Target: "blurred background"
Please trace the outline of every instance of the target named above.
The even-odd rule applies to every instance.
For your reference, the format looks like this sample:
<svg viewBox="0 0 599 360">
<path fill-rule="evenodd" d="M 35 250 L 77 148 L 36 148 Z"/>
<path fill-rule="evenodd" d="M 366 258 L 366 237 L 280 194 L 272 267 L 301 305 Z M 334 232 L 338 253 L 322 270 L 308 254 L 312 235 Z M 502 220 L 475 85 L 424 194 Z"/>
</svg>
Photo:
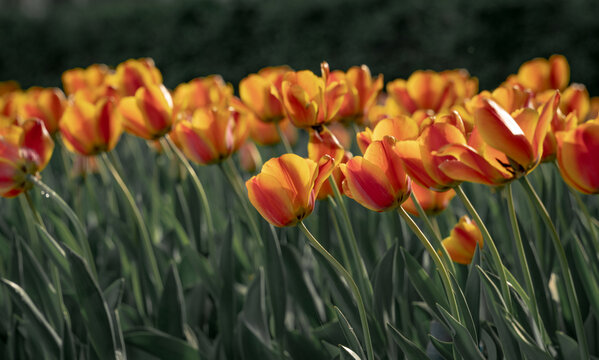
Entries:
<svg viewBox="0 0 599 360">
<path fill-rule="evenodd" d="M 386 81 L 408 76 L 416 69 L 441 69 L 465 68 L 480 79 L 480 89 L 494 89 L 524 61 L 557 53 L 565 55 L 571 64 L 571 81 L 585 83 L 592 97 L 599 94 L 599 1 L 495 0 L 409 1 L 305 0 L 284 1 L 278 0 L 132 0 L 126 1 L 96 0 L 0 0 L 0 80 L 18 80 L 24 88 L 34 85 L 61 86 L 60 77 L 64 70 L 75 67 L 85 67 L 93 63 L 103 63 L 113 66 L 129 58 L 152 57 L 163 74 L 166 85 L 172 88 L 195 77 L 218 73 L 235 86 L 241 78 L 266 66 L 287 64 L 296 69 L 318 70 L 320 61 L 327 60 L 333 69 L 346 69 L 353 65 L 368 64 L 373 74 L 384 73 Z"/>
</svg>

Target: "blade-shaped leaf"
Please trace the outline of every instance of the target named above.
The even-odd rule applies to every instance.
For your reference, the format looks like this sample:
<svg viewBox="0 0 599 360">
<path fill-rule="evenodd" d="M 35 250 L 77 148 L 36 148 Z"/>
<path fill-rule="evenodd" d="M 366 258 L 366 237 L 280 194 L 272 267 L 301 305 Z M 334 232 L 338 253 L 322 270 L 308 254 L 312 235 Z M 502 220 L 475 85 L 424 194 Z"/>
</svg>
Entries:
<svg viewBox="0 0 599 360">
<path fill-rule="evenodd" d="M 338 307 L 334 307 L 335 310 L 339 319 L 339 323 L 346 340 L 349 348 L 359 353 L 362 358 L 365 358 L 365 354 L 359 341 L 352 327 L 347 320 L 341 311 Z"/>
<path fill-rule="evenodd" d="M 134 347 L 142 350 L 160 359 L 196 360 L 202 359 L 200 352 L 192 347 L 184 341 L 155 329 L 149 328 L 141 328 L 125 332 L 124 336 L 125 342 L 128 347 Z"/>
<path fill-rule="evenodd" d="M 391 334 L 394 340 L 401 349 L 407 358 L 417 360 L 429 360 L 424 351 L 420 348 L 413 342 L 406 337 L 398 330 L 390 324 L 386 324 L 391 330 Z"/>
<path fill-rule="evenodd" d="M 185 302 L 181 283 L 176 266 L 172 263 L 167 274 L 165 281 L 163 293 L 160 300 L 158 312 L 158 328 L 163 331 L 179 338 L 185 339 L 184 328 L 186 321 L 186 313 Z"/>
</svg>

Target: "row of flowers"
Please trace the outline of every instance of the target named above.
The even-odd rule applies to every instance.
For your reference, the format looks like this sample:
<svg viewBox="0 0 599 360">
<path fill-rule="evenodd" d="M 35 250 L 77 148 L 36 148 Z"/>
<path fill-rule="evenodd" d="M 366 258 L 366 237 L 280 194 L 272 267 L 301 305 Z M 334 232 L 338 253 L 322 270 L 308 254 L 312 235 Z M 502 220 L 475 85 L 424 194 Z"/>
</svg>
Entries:
<svg viewBox="0 0 599 360">
<path fill-rule="evenodd" d="M 220 162 L 239 150 L 242 167 L 251 172 L 261 165 L 260 155 L 255 145 L 272 145 L 282 140 L 287 146 L 296 142 L 299 129 L 309 132 L 308 159 L 291 153 L 268 160 L 259 174 L 246 182 L 250 201 L 267 221 L 278 227 L 295 225 L 312 212 L 316 200 L 333 196 L 335 186 L 343 194 L 371 210 L 386 211 L 401 207 L 418 216 L 411 192 L 428 215 L 444 210 L 455 193 L 453 188 L 462 182 L 472 182 L 495 186 L 503 185 L 531 172 L 542 162 L 556 160 L 564 180 L 573 188 L 587 194 L 599 193 L 599 98 L 591 98 L 583 84 L 569 84 L 569 65 L 563 56 L 555 55 L 547 59 L 535 59 L 523 64 L 518 71 L 493 91 L 478 91 L 478 81 L 464 70 L 415 72 L 407 80 L 399 79 L 389 82 L 383 94 L 383 75 L 373 77 L 365 65 L 344 71 L 331 71 L 327 63 L 322 63 L 320 76 L 308 70 L 294 71 L 287 67 L 270 67 L 244 78 L 239 85 L 239 97 L 234 96 L 234 88 L 219 76 L 197 78 L 170 91 L 162 84 L 162 75 L 150 59 L 127 60 L 114 69 L 98 64 L 66 71 L 62 77 L 64 89 L 33 87 L 23 92 L 15 82 L 0 83 L 0 195 L 14 197 L 31 188 L 27 175 L 36 175 L 49 163 L 58 133 L 67 148 L 78 156 L 89 157 L 113 150 L 123 131 L 156 143 L 160 138 L 168 138 L 193 162 L 204 165 Z M 464 218 L 444 243 L 453 260 L 463 263 L 469 263 L 477 242 L 482 245 L 482 237 L 469 220 Z M 350 151 L 352 130 L 362 155 L 353 157 Z"/>
</svg>

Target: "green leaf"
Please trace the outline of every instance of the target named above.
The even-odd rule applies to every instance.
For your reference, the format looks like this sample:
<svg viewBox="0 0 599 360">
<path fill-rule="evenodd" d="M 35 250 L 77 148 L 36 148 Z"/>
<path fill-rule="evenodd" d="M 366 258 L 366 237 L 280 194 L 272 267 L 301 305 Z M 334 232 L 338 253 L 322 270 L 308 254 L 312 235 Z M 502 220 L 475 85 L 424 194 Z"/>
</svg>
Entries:
<svg viewBox="0 0 599 360">
<path fill-rule="evenodd" d="M 570 245 L 575 261 L 573 261 L 575 271 L 579 276 L 580 281 L 584 284 L 583 288 L 587 296 L 589 302 L 597 318 L 599 318 L 599 279 L 596 278 L 593 272 L 590 268 L 590 264 L 588 256 L 586 254 L 579 238 L 574 233 L 573 241 Z"/>
<path fill-rule="evenodd" d="M 341 311 L 338 307 L 334 307 L 335 312 L 336 311 L 342 331 L 348 344 L 351 349 L 358 352 L 362 358 L 366 358 L 365 354 L 361 345 L 352 327 L 347 320 Z"/>
<path fill-rule="evenodd" d="M 183 255 L 179 267 L 180 280 L 184 289 L 188 289 L 200 284 L 206 287 L 213 297 L 218 297 L 219 293 L 219 285 L 216 279 L 215 272 L 208 258 L 200 254 L 191 247 L 182 249 Z"/>
<path fill-rule="evenodd" d="M 119 278 L 111 284 L 103 291 L 103 295 L 108 305 L 109 309 L 113 311 L 118 308 L 121 302 L 125 288 L 125 278 Z"/>
<path fill-rule="evenodd" d="M 487 360 L 496 360 L 500 359 L 500 353 L 498 347 L 500 341 L 493 332 L 489 333 L 488 329 L 483 329 L 481 333 L 481 341 L 483 345 L 485 352 L 486 357 L 487 355 Z"/>
<path fill-rule="evenodd" d="M 44 248 L 44 253 L 48 255 L 50 259 L 60 270 L 63 277 L 70 280 L 70 272 L 66 258 L 66 254 L 57 241 L 50 235 L 46 229 L 42 227 L 38 224 L 36 224 L 36 228 L 43 239 L 42 243 Z"/>
<path fill-rule="evenodd" d="M 163 293 L 160 300 L 158 311 L 158 328 L 163 331 L 179 338 L 185 339 L 184 328 L 186 321 L 186 313 L 185 302 L 181 282 L 175 265 L 171 264 L 165 281 Z"/>
<path fill-rule="evenodd" d="M 383 324 L 396 320 L 391 318 L 393 311 L 394 287 L 392 284 L 396 283 L 393 278 L 396 276 L 395 261 L 397 254 L 397 247 L 395 244 L 387 250 L 375 268 L 372 276 L 373 278 L 374 308 L 375 318 L 379 324 Z"/>
<path fill-rule="evenodd" d="M 437 305 L 438 308 L 448 325 L 448 329 L 451 331 L 457 351 L 466 359 L 484 359 L 483 355 L 480 351 L 477 344 L 467 329 L 446 310 L 439 305 Z"/>
<path fill-rule="evenodd" d="M 243 359 L 248 360 L 260 359 L 261 360 L 276 360 L 280 358 L 274 353 L 270 347 L 266 345 L 256 332 L 248 327 L 248 322 L 242 321 L 240 325 L 240 330 L 239 339 L 242 351 L 241 354 Z"/>
<path fill-rule="evenodd" d="M 435 349 L 441 354 L 444 358 L 449 359 L 453 358 L 453 343 L 440 340 L 430 334 L 428 336 Z"/>
<path fill-rule="evenodd" d="M 319 327 L 312 328 L 311 332 L 314 336 L 316 338 L 322 342 L 326 342 L 330 344 L 337 345 L 343 343 L 345 339 L 339 321 L 336 319 L 327 323 L 326 323 Z"/>
<path fill-rule="evenodd" d="M 269 300 L 273 311 L 275 336 L 280 339 L 285 332 L 285 320 L 287 305 L 287 297 L 285 273 L 282 261 L 282 255 L 278 237 L 274 227 L 270 225 L 272 236 L 264 236 L 264 242 L 266 253 L 266 278 L 268 291 L 270 295 Z"/>
<path fill-rule="evenodd" d="M 304 358 L 314 360 L 327 360 L 330 358 L 325 355 L 325 351 L 319 343 L 314 339 L 310 337 L 304 336 L 297 331 L 287 332 L 286 337 L 287 342 L 284 350 L 288 351 L 292 359 L 299 359 Z"/>
<path fill-rule="evenodd" d="M 360 358 L 354 351 L 342 345 L 339 346 L 340 350 L 340 359 L 343 360 L 345 359 L 358 360 L 364 359 L 364 357 Z"/>
<path fill-rule="evenodd" d="M 247 326 L 265 345 L 270 346 L 270 336 L 267 318 L 265 298 L 265 286 L 263 270 L 261 267 L 250 285 L 247 292 L 242 314 L 243 321 Z"/>
<path fill-rule="evenodd" d="M 42 346 L 57 359 L 60 355 L 62 344 L 62 340 L 61 339 L 40 311 L 31 300 L 28 294 L 17 284 L 2 278 L 0 280 L 20 309 L 32 320 L 36 334 L 36 338 L 40 341 Z"/>
<path fill-rule="evenodd" d="M 181 339 L 174 337 L 155 329 L 149 328 L 139 328 L 125 332 L 124 336 L 125 342 L 128 347 L 134 347 L 144 351 L 160 359 L 196 360 L 202 359 L 200 352 Z"/>
<path fill-rule="evenodd" d="M 541 359 L 550 360 L 554 358 L 548 353 L 546 349 L 539 348 L 530 335 L 526 333 L 524 329 L 521 324 L 516 321 L 512 314 L 508 313 L 503 309 L 503 317 L 507 325 L 508 330 L 510 330 L 512 334 L 521 346 L 522 352 L 530 359 Z"/>
<path fill-rule="evenodd" d="M 562 355 L 563 359 L 580 359 L 581 357 L 579 351 L 578 345 L 576 341 L 561 331 L 556 332 L 557 337 L 560 347 L 560 351 Z"/>
<path fill-rule="evenodd" d="M 474 321 L 467 301 L 462 291 L 453 274 L 451 274 L 451 280 L 453 284 L 456 300 L 462 318 L 460 323 L 463 323 L 470 334 L 475 343 L 478 343 L 477 327 Z"/>
<path fill-rule="evenodd" d="M 237 312 L 235 304 L 234 279 L 234 267 L 232 247 L 233 236 L 231 230 L 231 225 L 229 225 L 229 229 L 226 233 L 221 242 L 219 271 L 220 273 L 221 285 L 218 294 L 217 300 L 218 322 L 223 347 L 227 358 L 233 358 L 233 351 L 235 323 L 235 319 L 237 316 Z"/>
<path fill-rule="evenodd" d="M 419 360 L 427 360 L 429 359 L 425 352 L 413 342 L 406 337 L 398 330 L 390 324 L 388 322 L 387 325 L 391 330 L 391 334 L 393 338 L 396 343 L 401 349 L 404 354 L 408 359 Z"/>
<path fill-rule="evenodd" d="M 112 321 L 111 313 L 98 284 L 92 276 L 88 266 L 84 259 L 67 247 L 65 247 L 67 256 L 70 266 L 81 314 L 83 318 L 85 326 L 89 335 L 88 337 L 96 353 L 100 359 L 117 359 L 123 356 L 116 348 L 115 332 Z"/>
</svg>

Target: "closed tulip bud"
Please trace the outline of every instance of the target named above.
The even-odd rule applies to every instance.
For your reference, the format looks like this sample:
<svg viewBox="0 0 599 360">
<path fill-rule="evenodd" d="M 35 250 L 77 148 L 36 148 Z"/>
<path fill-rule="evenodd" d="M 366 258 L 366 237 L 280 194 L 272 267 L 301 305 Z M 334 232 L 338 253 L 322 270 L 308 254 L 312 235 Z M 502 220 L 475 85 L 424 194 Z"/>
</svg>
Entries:
<svg viewBox="0 0 599 360">
<path fill-rule="evenodd" d="M 464 215 L 460 219 L 459 223 L 454 226 L 450 233 L 450 236 L 444 239 L 442 243 L 452 260 L 457 263 L 466 265 L 471 263 L 477 244 L 482 249 L 484 242 L 482 235 L 478 227 L 468 216 Z"/>
<path fill-rule="evenodd" d="M 204 165 L 220 162 L 230 156 L 240 148 L 247 138 L 248 134 L 247 123 L 242 114 L 230 107 L 224 108 L 202 108 L 195 111 L 191 119 L 183 119 L 176 122 L 173 131 L 178 145 L 189 159 L 196 163 Z"/>
<path fill-rule="evenodd" d="M 134 96 L 139 88 L 157 86 L 163 83 L 160 71 L 156 67 L 154 61 L 150 58 L 143 58 L 141 59 L 130 59 L 122 63 L 117 66 L 115 74 L 111 76 L 110 82 L 117 90 L 121 96 Z"/>
<path fill-rule="evenodd" d="M 246 141 L 239 150 L 239 159 L 240 165 L 242 169 L 249 173 L 255 173 L 256 169 L 262 167 L 262 159 L 260 154 L 255 144 L 251 141 Z"/>
<path fill-rule="evenodd" d="M 372 142 L 363 156 L 354 157 L 345 164 L 339 165 L 345 178 L 343 182 L 343 189 L 346 195 L 371 210 L 380 212 L 395 209 L 408 198 L 411 190 L 411 181 L 405 172 L 402 162 L 394 147 L 395 139 L 386 135 L 381 141 Z"/>
<path fill-rule="evenodd" d="M 311 214 L 314 208 L 316 197 L 323 183 L 330 175 L 333 168 L 333 161 L 329 156 L 324 157 L 317 163 L 309 159 L 305 159 L 293 154 L 287 154 L 268 160 L 264 165 L 260 173 L 247 181 L 246 185 L 250 202 L 267 221 L 275 226 L 282 227 L 295 225 L 306 217 Z"/>
<path fill-rule="evenodd" d="M 599 119 L 595 119 L 579 125 L 575 128 L 569 131 L 557 132 L 556 137 L 558 146 L 557 153 L 557 160 L 561 175 L 568 185 L 581 192 L 587 194 L 595 194 L 599 193 Z"/>
<path fill-rule="evenodd" d="M 284 119 L 284 112 L 283 107 L 279 99 L 283 80 L 285 73 L 291 71 L 290 67 L 282 66 L 280 67 L 270 67 L 262 69 L 256 74 L 252 74 L 240 81 L 239 88 L 240 97 L 244 104 L 257 116 L 259 120 L 266 122 L 276 122 Z"/>
<path fill-rule="evenodd" d="M 59 121 L 62 116 L 66 102 L 65 94 L 59 88 L 44 88 L 34 87 L 27 90 L 23 95 L 18 104 L 17 114 L 22 119 L 37 118 L 43 121 L 49 133 L 52 134 L 58 131 L 58 125 Z"/>
<path fill-rule="evenodd" d="M 121 118 L 125 131 L 147 140 L 154 140 L 160 138 L 170 131 L 172 123 L 172 112 L 173 104 L 171 96 L 167 89 L 162 85 L 154 85 L 147 87 L 140 87 L 135 94 L 135 96 L 126 97 L 121 100 L 117 108 L 118 114 Z"/>
<path fill-rule="evenodd" d="M 568 115 L 573 112 L 579 120 L 585 120 L 590 109 L 590 99 L 589 94 L 585 86 L 581 84 L 573 84 L 566 88 L 561 97 L 559 108 L 563 114 Z"/>
<path fill-rule="evenodd" d="M 85 156 L 91 156 L 110 151 L 115 147 L 123 131 L 122 118 L 115 114 L 115 106 L 113 100 L 106 98 L 100 100 L 95 104 L 86 100 L 84 93 L 78 93 L 68 104 L 60 123 L 60 130 L 66 146 L 69 150 Z"/>
<path fill-rule="evenodd" d="M 420 185 L 415 180 L 412 184 L 412 191 L 421 207 L 427 215 L 435 215 L 441 212 L 447 208 L 451 200 L 456 194 L 453 189 L 441 192 L 430 190 Z M 401 206 L 409 213 L 415 216 L 420 216 L 416 207 L 410 196 Z"/>
</svg>

